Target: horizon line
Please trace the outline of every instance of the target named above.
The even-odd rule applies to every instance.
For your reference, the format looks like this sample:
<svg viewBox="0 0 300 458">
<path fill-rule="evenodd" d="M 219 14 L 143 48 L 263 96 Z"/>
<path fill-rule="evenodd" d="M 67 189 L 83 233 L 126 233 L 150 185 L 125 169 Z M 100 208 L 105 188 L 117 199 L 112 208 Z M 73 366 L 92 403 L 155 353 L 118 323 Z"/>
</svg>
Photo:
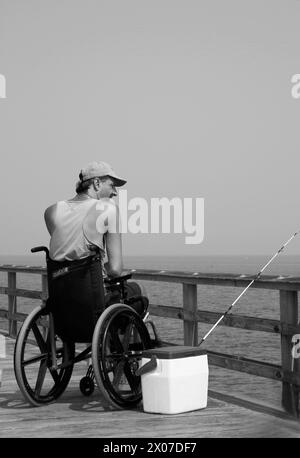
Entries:
<svg viewBox="0 0 300 458">
<path fill-rule="evenodd" d="M 141 254 L 123 254 L 123 257 L 180 257 L 190 257 L 213 256 L 268 256 L 272 255 L 269 253 L 243 253 L 239 254 L 235 253 L 217 253 L 213 254 L 213 253 L 190 254 L 166 254 L 168 253 L 162 254 L 150 254 L 145 253 Z M 38 253 L 18 254 L 5 254 L 1 253 L 0 256 L 12 256 L 16 257 L 21 256 L 36 256 Z M 300 253 L 290 254 L 282 253 L 281 256 L 300 256 Z M 41 251 L 37 256 L 44 256 Z"/>
</svg>

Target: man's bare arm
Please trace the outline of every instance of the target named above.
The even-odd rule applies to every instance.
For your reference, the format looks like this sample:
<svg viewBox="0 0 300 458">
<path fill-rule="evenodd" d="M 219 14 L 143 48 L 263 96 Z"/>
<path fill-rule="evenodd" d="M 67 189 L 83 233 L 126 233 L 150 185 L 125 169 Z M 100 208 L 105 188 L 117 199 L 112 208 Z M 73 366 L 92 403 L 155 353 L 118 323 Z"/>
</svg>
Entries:
<svg viewBox="0 0 300 458">
<path fill-rule="evenodd" d="M 54 225 L 55 218 L 56 212 L 56 204 L 54 204 L 46 209 L 44 215 L 46 226 L 50 235 L 52 235 L 55 226 Z"/>
</svg>

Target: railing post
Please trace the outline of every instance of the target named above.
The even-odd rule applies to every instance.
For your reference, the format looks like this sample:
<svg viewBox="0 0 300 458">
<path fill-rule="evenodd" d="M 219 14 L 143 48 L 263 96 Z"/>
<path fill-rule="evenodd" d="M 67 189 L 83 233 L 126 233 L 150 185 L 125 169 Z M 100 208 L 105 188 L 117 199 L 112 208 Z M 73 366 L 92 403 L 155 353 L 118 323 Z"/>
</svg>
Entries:
<svg viewBox="0 0 300 458">
<path fill-rule="evenodd" d="M 183 283 L 183 307 L 184 311 L 192 313 L 194 317 L 194 321 L 184 319 L 184 345 L 191 346 L 196 346 L 198 343 L 198 322 L 196 321 L 197 301 L 197 284 L 191 284 Z"/>
<path fill-rule="evenodd" d="M 9 324 L 9 328 L 8 332 L 10 337 L 16 337 L 17 335 L 17 322 L 12 316 L 16 313 L 17 309 L 16 285 L 16 272 L 8 272 L 8 286 L 9 290 L 12 290 L 16 292 L 14 293 L 9 292 L 8 295 L 8 304 Z"/>
<path fill-rule="evenodd" d="M 282 324 L 298 324 L 298 296 L 297 291 L 288 291 L 280 290 L 280 320 Z M 286 411 L 296 416 L 298 415 L 298 411 L 299 393 L 295 386 L 285 381 L 282 384 L 282 404 Z M 281 348 L 282 370 L 287 371 L 295 370 L 298 366 L 296 359 L 293 364 L 292 352 L 293 344 L 291 335 L 281 335 Z"/>
</svg>

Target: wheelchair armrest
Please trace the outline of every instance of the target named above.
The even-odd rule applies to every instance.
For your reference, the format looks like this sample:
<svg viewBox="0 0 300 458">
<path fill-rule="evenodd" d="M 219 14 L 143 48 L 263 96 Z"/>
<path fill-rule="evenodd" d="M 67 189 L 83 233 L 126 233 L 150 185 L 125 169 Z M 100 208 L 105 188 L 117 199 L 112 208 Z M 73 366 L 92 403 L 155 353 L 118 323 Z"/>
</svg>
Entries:
<svg viewBox="0 0 300 458">
<path fill-rule="evenodd" d="M 47 247 L 43 246 L 39 246 L 31 248 L 31 252 L 34 253 L 38 252 L 43 251 L 45 252 L 47 257 L 49 257 L 49 251 Z"/>
<path fill-rule="evenodd" d="M 117 277 L 107 278 L 104 279 L 104 283 L 111 285 L 118 283 L 123 282 L 131 278 L 133 274 L 129 273 Z"/>
</svg>

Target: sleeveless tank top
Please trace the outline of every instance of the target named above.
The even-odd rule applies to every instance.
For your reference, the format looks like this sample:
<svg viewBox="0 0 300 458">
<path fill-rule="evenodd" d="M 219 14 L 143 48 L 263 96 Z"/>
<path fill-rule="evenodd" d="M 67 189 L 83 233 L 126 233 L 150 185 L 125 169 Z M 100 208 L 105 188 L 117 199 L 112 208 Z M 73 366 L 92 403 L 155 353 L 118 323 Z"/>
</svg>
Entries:
<svg viewBox="0 0 300 458">
<path fill-rule="evenodd" d="M 95 199 L 88 199 L 81 201 L 60 201 L 56 203 L 55 228 L 52 234 L 50 242 L 50 258 L 56 261 L 60 261 L 67 260 L 72 261 L 88 257 L 93 253 L 95 245 L 100 248 L 102 260 L 105 254 L 104 234 L 97 233 L 95 228 L 95 232 L 92 243 L 86 236 L 84 230 L 84 223 L 87 216 L 92 207 L 96 205 L 98 201 Z"/>
</svg>

